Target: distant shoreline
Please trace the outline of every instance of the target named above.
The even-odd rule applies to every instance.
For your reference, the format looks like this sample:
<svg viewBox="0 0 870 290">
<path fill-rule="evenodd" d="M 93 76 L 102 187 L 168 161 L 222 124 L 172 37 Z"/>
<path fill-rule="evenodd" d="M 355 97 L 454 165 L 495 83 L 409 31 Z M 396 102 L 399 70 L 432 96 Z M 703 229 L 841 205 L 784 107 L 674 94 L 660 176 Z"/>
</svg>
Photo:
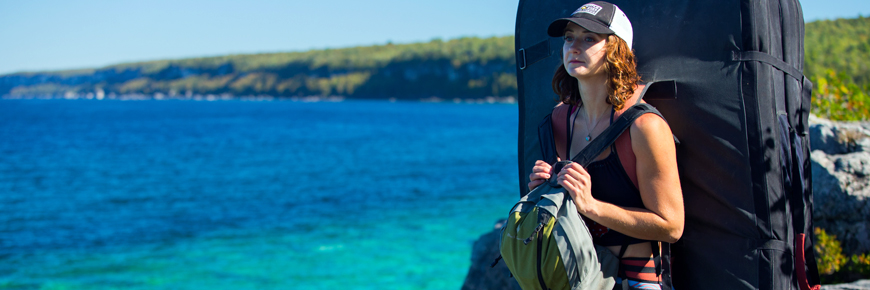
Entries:
<svg viewBox="0 0 870 290">
<path fill-rule="evenodd" d="M 281 96 L 259 95 L 236 96 L 228 94 L 215 95 L 213 94 L 205 95 L 175 96 L 168 96 L 161 94 L 148 95 L 142 94 L 132 94 L 100 96 L 91 93 L 87 94 L 68 94 L 63 96 L 53 95 L 16 96 L 10 95 L 0 96 L 1 100 L 105 100 L 109 101 L 113 100 L 120 101 L 167 101 L 171 100 L 180 101 L 232 101 L 236 100 L 243 101 L 283 101 L 306 102 L 337 102 L 357 100 L 373 100 L 393 102 L 404 101 L 411 101 L 435 103 L 457 103 L 480 104 L 517 104 L 517 100 L 515 96 L 500 97 L 490 96 L 482 98 L 442 98 L 433 96 L 428 98 L 410 99 L 384 98 L 351 98 L 344 96 Z"/>
</svg>

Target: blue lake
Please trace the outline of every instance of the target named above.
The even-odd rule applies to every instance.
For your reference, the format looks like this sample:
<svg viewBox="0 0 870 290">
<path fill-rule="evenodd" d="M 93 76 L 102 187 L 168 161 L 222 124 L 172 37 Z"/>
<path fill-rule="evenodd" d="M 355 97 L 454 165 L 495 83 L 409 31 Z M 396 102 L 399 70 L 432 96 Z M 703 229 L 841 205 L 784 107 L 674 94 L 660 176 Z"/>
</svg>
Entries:
<svg viewBox="0 0 870 290">
<path fill-rule="evenodd" d="M 518 197 L 517 156 L 517 106 L 373 101 L 315 102 L 17 100 L 0 100 L 0 289 L 459 289 L 468 270 L 473 240 L 492 229 L 495 220 L 504 217 Z"/>
</svg>

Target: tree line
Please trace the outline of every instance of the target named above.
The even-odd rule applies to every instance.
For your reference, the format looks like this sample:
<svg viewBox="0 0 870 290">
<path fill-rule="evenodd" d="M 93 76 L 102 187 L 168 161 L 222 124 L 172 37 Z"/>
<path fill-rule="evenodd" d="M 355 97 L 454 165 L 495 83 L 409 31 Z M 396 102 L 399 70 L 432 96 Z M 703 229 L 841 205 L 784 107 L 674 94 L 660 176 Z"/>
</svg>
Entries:
<svg viewBox="0 0 870 290">
<path fill-rule="evenodd" d="M 423 43 L 393 44 L 296 52 L 252 54 L 129 63 L 94 69 L 12 74 L 0 76 L 0 96 L 47 96 L 78 95 L 98 92 L 108 95 L 133 94 L 179 96 L 189 95 L 224 94 L 235 96 L 252 95 L 268 95 L 278 97 L 307 96 L 342 96 L 350 98 L 381 98 L 414 99 L 435 97 L 446 98 L 472 98 L 517 96 L 514 36 L 484 38 L 468 37 L 444 41 L 439 39 Z M 870 112 L 870 18 L 860 17 L 851 19 L 823 20 L 805 23 L 805 59 L 804 72 L 815 84 L 813 112 L 832 119 L 845 120 L 868 119 Z"/>
<path fill-rule="evenodd" d="M 804 72 L 814 84 L 813 105 L 813 113 L 833 120 L 868 120 L 870 116 L 870 18 L 860 16 L 853 19 L 821 20 L 805 24 L 805 61 Z"/>
<path fill-rule="evenodd" d="M 99 92 L 106 94 L 159 94 L 170 95 L 210 94 L 292 96 L 328 96 L 337 95 L 355 98 L 383 98 L 414 99 L 434 97 L 476 98 L 490 96 L 515 96 L 517 92 L 513 42 L 513 36 L 484 38 L 468 37 L 445 41 L 438 39 L 425 43 L 393 44 L 296 52 L 239 55 L 130 63 L 96 69 L 38 73 L 20 73 L 0 77 L 0 95 L 14 96 L 80 94 Z"/>
</svg>

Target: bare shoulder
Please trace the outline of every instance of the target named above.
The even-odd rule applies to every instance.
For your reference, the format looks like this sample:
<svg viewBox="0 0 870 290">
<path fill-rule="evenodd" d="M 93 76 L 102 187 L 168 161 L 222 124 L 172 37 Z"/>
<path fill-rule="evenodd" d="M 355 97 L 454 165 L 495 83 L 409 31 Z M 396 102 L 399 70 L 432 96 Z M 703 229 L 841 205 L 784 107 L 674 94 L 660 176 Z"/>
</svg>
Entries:
<svg viewBox="0 0 870 290">
<path fill-rule="evenodd" d="M 638 146 L 647 148 L 664 146 L 674 148 L 672 131 L 666 121 L 656 114 L 649 113 L 641 116 L 632 124 L 630 130 L 633 142 L 632 143 L 635 150 L 636 151 L 643 148 L 637 148 Z"/>
<path fill-rule="evenodd" d="M 566 117 L 569 113 L 567 112 L 570 110 L 570 106 L 566 104 L 562 103 L 559 103 L 559 104 L 555 106 L 552 112 L 552 115 L 553 119 L 562 119 Z"/>
<path fill-rule="evenodd" d="M 670 129 L 666 121 L 659 116 L 655 114 L 651 113 L 647 113 L 642 115 L 636 119 L 632 125 L 632 129 L 637 129 L 642 132 L 655 133 L 671 133 Z"/>
</svg>

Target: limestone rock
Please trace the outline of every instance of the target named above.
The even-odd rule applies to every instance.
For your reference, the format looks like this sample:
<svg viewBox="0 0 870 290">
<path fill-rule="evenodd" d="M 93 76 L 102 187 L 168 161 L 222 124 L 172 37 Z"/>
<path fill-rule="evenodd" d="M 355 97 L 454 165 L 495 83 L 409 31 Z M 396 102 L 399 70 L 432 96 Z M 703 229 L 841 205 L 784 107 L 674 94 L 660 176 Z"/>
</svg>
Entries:
<svg viewBox="0 0 870 290">
<path fill-rule="evenodd" d="M 503 220 L 496 223 L 494 230 L 481 236 L 473 245 L 471 261 L 471 265 L 461 290 L 505 289 L 512 290 L 522 290 L 514 278 L 512 278 L 509 270 L 503 261 L 499 261 L 494 268 L 490 266 L 500 254 L 499 246 L 501 229 L 507 221 Z"/>
<path fill-rule="evenodd" d="M 848 122 L 836 122 L 810 115 L 810 131 L 811 141 L 810 148 L 813 150 L 820 150 L 825 153 L 830 155 L 847 153 L 861 151 L 870 151 L 870 132 L 870 123 Z"/>
<path fill-rule="evenodd" d="M 835 235 L 843 247 L 844 254 L 850 255 L 870 252 L 870 200 L 870 139 L 862 124 L 853 122 L 834 122 L 818 118 L 811 118 L 811 154 L 814 201 L 814 226 L 823 228 L 828 234 Z"/>
<path fill-rule="evenodd" d="M 827 285 L 823 285 L 820 290 L 870 290 L 870 280 L 860 280 L 850 283 L 843 284 Z"/>
</svg>

